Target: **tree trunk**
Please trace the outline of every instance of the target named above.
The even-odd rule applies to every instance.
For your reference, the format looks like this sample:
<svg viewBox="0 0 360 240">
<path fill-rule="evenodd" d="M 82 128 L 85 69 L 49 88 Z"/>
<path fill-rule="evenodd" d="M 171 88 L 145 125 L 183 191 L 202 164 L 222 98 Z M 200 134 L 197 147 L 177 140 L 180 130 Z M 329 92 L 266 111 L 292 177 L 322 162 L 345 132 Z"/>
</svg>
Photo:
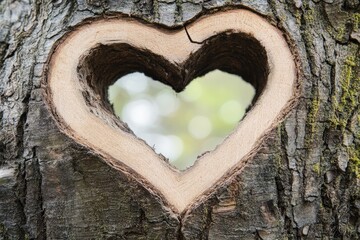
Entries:
<svg viewBox="0 0 360 240">
<path fill-rule="evenodd" d="M 316 239 L 360 239 L 360 56 L 359 52 L 360 36 L 360 2 L 356 0 L 278 1 L 274 0 L 234 1 L 166 1 L 154 0 L 122 1 L 106 0 L 68 1 L 14 1 L 6 0 L 0 2 L 0 204 L 0 239 Z M 43 80 L 49 57 L 56 42 L 85 19 L 102 17 L 121 13 L 153 23 L 172 27 L 179 26 L 205 13 L 211 14 L 214 8 L 220 10 L 238 8 L 246 8 L 262 15 L 285 33 L 297 58 L 299 70 L 300 94 L 298 103 L 281 123 L 269 134 L 257 152 L 242 170 L 203 201 L 181 214 L 172 211 L 162 199 L 129 176 L 107 165 L 101 157 L 61 132 L 46 104 Z"/>
</svg>

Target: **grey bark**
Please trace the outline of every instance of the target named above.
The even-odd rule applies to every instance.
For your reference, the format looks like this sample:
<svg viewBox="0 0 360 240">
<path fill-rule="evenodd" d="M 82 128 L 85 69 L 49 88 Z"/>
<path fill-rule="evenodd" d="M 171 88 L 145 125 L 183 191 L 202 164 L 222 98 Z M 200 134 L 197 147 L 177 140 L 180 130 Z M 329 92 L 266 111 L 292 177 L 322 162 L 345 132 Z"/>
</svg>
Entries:
<svg viewBox="0 0 360 240">
<path fill-rule="evenodd" d="M 317 239 L 360 239 L 360 58 L 359 54 L 360 34 L 360 0 L 307 0 L 285 1 L 267 0 L 211 1 L 145 0 L 131 1 L 97 0 L 19 1 L 3 0 L 0 4 L 0 239 Z M 47 60 L 54 43 L 73 27 L 88 18 L 121 13 L 171 27 L 183 24 L 201 14 L 217 7 L 228 8 L 246 7 L 263 15 L 286 33 L 298 56 L 300 67 L 301 96 L 298 104 L 287 117 L 270 135 L 252 161 L 225 186 L 218 190 L 205 202 L 179 217 L 138 183 L 106 165 L 101 158 L 64 135 L 59 131 L 44 102 L 41 82 Z"/>
</svg>

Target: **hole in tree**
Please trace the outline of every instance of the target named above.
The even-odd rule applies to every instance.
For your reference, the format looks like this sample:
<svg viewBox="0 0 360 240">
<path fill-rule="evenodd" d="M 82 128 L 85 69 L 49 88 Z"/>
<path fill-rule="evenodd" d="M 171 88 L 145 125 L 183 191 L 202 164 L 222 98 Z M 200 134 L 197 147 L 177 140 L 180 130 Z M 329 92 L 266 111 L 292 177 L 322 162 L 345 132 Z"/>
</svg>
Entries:
<svg viewBox="0 0 360 240">
<path fill-rule="evenodd" d="M 267 84 L 268 66 L 266 52 L 260 43 L 251 36 L 241 33 L 230 33 L 226 32 L 215 36 L 207 40 L 200 49 L 190 55 L 186 61 L 180 64 L 172 63 L 160 56 L 143 49 L 138 49 L 128 44 L 120 44 L 99 45 L 83 56 L 78 67 L 79 78 L 82 82 L 86 101 L 92 107 L 101 100 L 96 109 L 100 107 L 106 110 L 109 114 L 118 113 L 121 120 L 128 123 L 137 136 L 146 140 L 150 146 L 155 148 L 155 151 L 169 157 L 173 164 L 180 169 L 190 166 L 197 156 L 219 144 L 236 126 L 250 103 L 254 104 Z M 196 98 L 196 91 L 203 91 L 203 97 L 216 107 L 209 113 L 204 113 L 196 108 L 200 98 L 190 102 L 192 90 L 195 92 L 193 98 Z M 190 105 L 195 111 L 183 121 L 187 132 L 182 140 L 183 133 L 179 132 L 176 125 L 181 119 L 176 114 L 175 108 L 181 108 L 181 103 L 184 112 Z M 228 127 L 219 134 L 210 134 L 216 124 L 212 121 L 223 121 L 223 125 Z M 194 146 L 195 151 L 187 150 L 186 145 L 191 134 L 199 145 Z M 167 127 L 171 121 L 172 133 L 161 134 L 158 130 L 159 126 Z M 160 116 L 170 115 L 174 113 L 172 120 L 165 124 L 159 120 Z M 146 123 L 154 129 L 153 133 L 141 129 Z M 171 142 L 179 147 L 173 150 L 165 145 Z M 150 92 L 157 90 L 160 92 L 146 94 L 142 91 L 147 88 Z M 132 126 L 131 122 L 137 122 L 139 126 Z M 122 92 L 115 93 L 116 89 L 121 89 Z M 207 137 L 213 135 L 216 140 Z M 240 75 L 247 83 L 242 82 Z M 172 107 L 166 106 L 165 103 L 172 105 Z M 183 115 L 180 110 L 177 114 Z M 218 98 L 224 98 L 223 102 Z M 151 138 L 156 140 L 152 143 Z M 161 147 L 160 142 L 165 144 Z M 113 109 L 111 103 L 115 105 Z M 182 161 L 192 161 L 187 163 Z"/>
<path fill-rule="evenodd" d="M 201 77 L 196 78 L 187 86 L 185 90 L 179 93 L 174 92 L 171 88 L 139 72 L 131 73 L 122 77 L 109 87 L 108 98 L 114 109 L 115 114 L 123 121 L 127 123 L 131 129 L 136 135 L 144 140 L 157 152 L 169 159 L 170 164 L 181 170 L 193 165 L 199 154 L 213 150 L 236 126 L 243 117 L 246 110 L 250 105 L 255 94 L 255 89 L 239 76 L 218 70 L 214 70 Z"/>
</svg>

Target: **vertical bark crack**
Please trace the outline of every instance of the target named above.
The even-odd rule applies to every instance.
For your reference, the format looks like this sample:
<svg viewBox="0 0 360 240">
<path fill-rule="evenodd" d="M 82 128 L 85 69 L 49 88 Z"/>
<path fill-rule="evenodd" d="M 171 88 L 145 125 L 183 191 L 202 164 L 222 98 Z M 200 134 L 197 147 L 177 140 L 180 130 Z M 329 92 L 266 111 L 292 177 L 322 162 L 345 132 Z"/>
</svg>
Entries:
<svg viewBox="0 0 360 240">
<path fill-rule="evenodd" d="M 43 198 L 42 185 L 42 174 L 40 168 L 40 164 L 39 160 L 36 156 L 36 149 L 34 146 L 33 152 L 34 150 L 35 162 L 35 166 L 36 174 L 38 177 L 38 181 L 37 185 L 38 191 L 38 203 L 40 212 L 38 215 L 38 220 L 39 220 L 37 224 L 38 230 L 38 239 L 46 239 L 46 227 L 45 214 L 45 210 Z"/>
</svg>

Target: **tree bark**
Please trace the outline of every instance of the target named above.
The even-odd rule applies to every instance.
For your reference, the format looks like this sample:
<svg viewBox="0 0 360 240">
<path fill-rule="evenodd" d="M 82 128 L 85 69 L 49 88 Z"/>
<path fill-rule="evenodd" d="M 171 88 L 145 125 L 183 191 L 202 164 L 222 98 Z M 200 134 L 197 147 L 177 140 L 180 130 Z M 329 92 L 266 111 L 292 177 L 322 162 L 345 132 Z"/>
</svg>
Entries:
<svg viewBox="0 0 360 240">
<path fill-rule="evenodd" d="M 143 0 L 135 1 L 91 0 L 39 2 L 35 1 L 5 1 L 0 2 L 0 196 L 0 239 L 317 239 L 360 239 L 360 30 L 360 2 L 356 0 L 278 1 L 274 0 L 212 1 L 177 1 Z M 200 15 L 218 9 L 247 8 L 262 15 L 285 33 L 296 54 L 300 71 L 301 95 L 297 104 L 282 123 L 268 135 L 261 148 L 243 170 L 215 192 L 206 200 L 181 215 L 172 212 L 160 198 L 150 192 L 133 179 L 105 164 L 102 158 L 62 133 L 56 124 L 45 102 L 42 82 L 47 62 L 55 43 L 75 26 L 86 19 L 123 13 L 152 23 L 173 27 L 182 25 Z"/>
</svg>

